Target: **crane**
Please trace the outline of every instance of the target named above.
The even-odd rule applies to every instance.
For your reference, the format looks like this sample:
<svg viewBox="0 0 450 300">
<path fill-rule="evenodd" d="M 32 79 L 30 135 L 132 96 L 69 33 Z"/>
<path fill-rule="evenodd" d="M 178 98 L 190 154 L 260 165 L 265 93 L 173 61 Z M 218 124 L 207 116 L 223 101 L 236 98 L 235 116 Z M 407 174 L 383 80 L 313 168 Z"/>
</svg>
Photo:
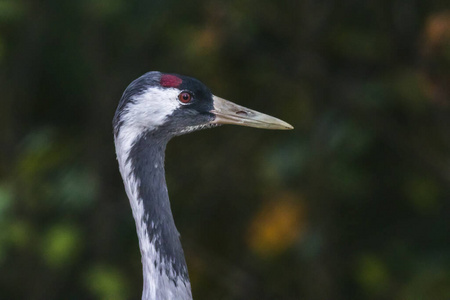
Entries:
<svg viewBox="0 0 450 300">
<path fill-rule="evenodd" d="M 269 129 L 294 129 L 291 125 L 281 120 L 238 105 L 216 96 L 199 80 L 186 76 L 151 71 L 133 81 L 123 93 L 113 119 L 114 140 L 119 168 L 135 221 L 141 255 L 143 271 L 143 285 L 142 300 L 167 300 L 172 299 L 183 300 L 192 299 L 191 287 L 186 263 L 178 232 L 172 215 L 165 177 L 164 164 L 165 151 L 168 141 L 173 137 L 206 128 L 210 128 L 224 124 L 232 124 Z"/>
</svg>

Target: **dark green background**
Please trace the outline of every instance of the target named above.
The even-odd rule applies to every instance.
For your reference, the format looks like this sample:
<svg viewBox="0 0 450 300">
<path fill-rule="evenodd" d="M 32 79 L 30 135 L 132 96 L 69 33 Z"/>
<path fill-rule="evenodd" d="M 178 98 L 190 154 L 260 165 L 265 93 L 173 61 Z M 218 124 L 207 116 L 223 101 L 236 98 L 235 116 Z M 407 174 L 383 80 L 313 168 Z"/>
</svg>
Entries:
<svg viewBox="0 0 450 300">
<path fill-rule="evenodd" d="M 139 299 L 142 285 L 140 258 L 132 215 L 115 160 L 111 121 L 122 92 L 133 79 L 150 70 L 184 74 L 203 80 L 216 95 L 284 119 L 295 127 L 294 132 L 267 131 L 231 126 L 199 132 L 175 139 L 168 145 L 166 171 L 173 211 L 185 250 L 195 299 L 450 299 L 450 12 L 443 1 L 417 0 L 372 1 L 250 1 L 141 1 L 133 0 L 69 1 L 1 0 L 0 13 L 0 299 Z"/>
</svg>

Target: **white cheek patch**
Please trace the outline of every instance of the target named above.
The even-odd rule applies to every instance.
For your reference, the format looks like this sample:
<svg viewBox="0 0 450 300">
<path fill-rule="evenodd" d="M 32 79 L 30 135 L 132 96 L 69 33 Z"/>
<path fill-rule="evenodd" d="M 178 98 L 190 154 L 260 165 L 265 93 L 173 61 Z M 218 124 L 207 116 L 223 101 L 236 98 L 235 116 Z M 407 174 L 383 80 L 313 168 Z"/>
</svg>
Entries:
<svg viewBox="0 0 450 300">
<path fill-rule="evenodd" d="M 172 114 L 175 110 L 181 106 L 181 104 L 178 99 L 179 90 L 174 88 L 164 88 L 166 89 L 152 87 L 142 94 L 134 97 L 133 101 L 127 105 L 122 116 L 123 124 L 128 127 L 132 127 L 136 129 L 154 129 L 162 125 L 165 121 L 166 117 Z"/>
<path fill-rule="evenodd" d="M 126 160 L 133 145 L 146 130 L 153 130 L 165 123 L 166 118 L 182 105 L 178 100 L 178 95 L 180 91 L 174 88 L 163 88 L 151 87 L 141 95 L 135 96 L 133 100 L 127 104 L 121 116 L 122 125 L 118 133 L 115 137 L 117 157 L 122 168 L 128 164 Z M 122 174 L 129 175 L 130 171 L 121 170 Z"/>
</svg>

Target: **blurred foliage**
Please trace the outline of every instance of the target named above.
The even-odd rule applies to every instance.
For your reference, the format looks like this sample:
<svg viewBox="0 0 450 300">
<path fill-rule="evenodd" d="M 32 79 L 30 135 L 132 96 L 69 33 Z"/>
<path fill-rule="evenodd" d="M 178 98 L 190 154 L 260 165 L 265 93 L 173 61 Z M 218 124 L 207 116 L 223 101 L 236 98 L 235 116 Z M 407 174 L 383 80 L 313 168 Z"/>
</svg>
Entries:
<svg viewBox="0 0 450 300">
<path fill-rule="evenodd" d="M 127 288 L 127 281 L 124 274 L 120 270 L 114 269 L 110 267 L 102 265 L 98 265 L 89 269 L 88 273 L 85 277 L 85 283 L 88 288 L 98 299 L 111 300 L 116 300 L 125 299 L 129 297 L 129 292 Z"/>
<path fill-rule="evenodd" d="M 250 249 L 263 257 L 268 256 L 280 255 L 280 253 L 285 252 L 287 247 L 291 246 L 296 241 L 300 240 L 300 235 L 305 231 L 304 227 L 305 223 L 305 213 L 301 201 L 287 195 L 274 201 L 265 203 L 264 205 L 253 219 L 248 235 L 248 242 Z"/>
<path fill-rule="evenodd" d="M 146 71 L 155 70 L 185 74 L 201 79 L 219 96 L 284 119 L 296 127 L 292 132 L 271 132 L 230 126 L 180 137 L 168 144 L 166 170 L 173 210 L 188 260 L 194 299 L 450 299 L 450 240 L 448 219 L 450 188 L 450 6 L 441 0 L 352 1 L 199 1 L 144 1 L 140 0 L 62 1 L 0 0 L 0 299 L 139 299 L 142 286 L 140 255 L 132 216 L 115 160 L 111 122 L 118 101 L 127 84 Z"/>
</svg>

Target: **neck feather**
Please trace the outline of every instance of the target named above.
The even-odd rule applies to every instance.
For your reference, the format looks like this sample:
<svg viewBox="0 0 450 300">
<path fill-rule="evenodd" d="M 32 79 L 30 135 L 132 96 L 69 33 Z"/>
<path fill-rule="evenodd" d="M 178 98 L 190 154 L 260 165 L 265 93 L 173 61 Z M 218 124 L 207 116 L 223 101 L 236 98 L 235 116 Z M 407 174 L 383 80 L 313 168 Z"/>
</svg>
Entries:
<svg viewBox="0 0 450 300">
<path fill-rule="evenodd" d="M 164 167 L 164 156 L 167 140 L 159 137 L 157 133 L 151 131 L 138 136 L 129 135 L 121 130 L 115 139 L 117 155 L 120 169 L 135 220 L 142 260 L 144 285 L 142 299 L 146 300 L 161 299 L 192 299 L 188 273 L 184 255 L 172 214 L 166 185 Z"/>
</svg>

